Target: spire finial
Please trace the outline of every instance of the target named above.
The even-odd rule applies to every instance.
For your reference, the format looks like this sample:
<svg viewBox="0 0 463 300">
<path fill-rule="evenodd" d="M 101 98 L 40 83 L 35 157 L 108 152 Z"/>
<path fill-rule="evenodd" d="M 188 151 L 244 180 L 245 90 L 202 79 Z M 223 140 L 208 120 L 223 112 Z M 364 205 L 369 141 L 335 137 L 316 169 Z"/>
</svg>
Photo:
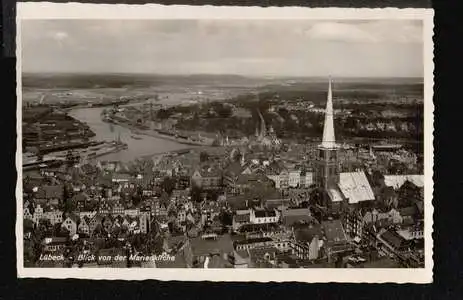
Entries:
<svg viewBox="0 0 463 300">
<path fill-rule="evenodd" d="M 330 75 L 329 78 L 329 83 L 327 101 L 325 113 L 325 119 L 324 124 L 323 137 L 321 147 L 326 148 L 335 148 L 336 146 L 335 142 L 334 123 L 334 117 L 332 101 L 332 80 Z"/>
</svg>

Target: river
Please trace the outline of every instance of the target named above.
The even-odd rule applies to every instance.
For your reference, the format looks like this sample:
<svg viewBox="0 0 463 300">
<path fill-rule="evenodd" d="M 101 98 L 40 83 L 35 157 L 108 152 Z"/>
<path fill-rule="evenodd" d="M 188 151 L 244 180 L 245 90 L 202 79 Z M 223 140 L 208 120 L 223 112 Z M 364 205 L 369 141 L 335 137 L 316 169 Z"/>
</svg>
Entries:
<svg viewBox="0 0 463 300">
<path fill-rule="evenodd" d="M 110 160 L 128 162 L 144 156 L 149 156 L 166 152 L 190 148 L 193 146 L 178 143 L 174 141 L 144 135 L 139 139 L 134 139 L 130 130 L 119 125 L 106 123 L 101 120 L 101 113 L 104 108 L 102 107 L 98 107 L 94 108 L 82 108 L 74 109 L 69 112 L 69 115 L 78 120 L 87 124 L 96 135 L 93 139 L 100 141 L 112 141 L 116 139 L 120 136 L 121 141 L 128 144 L 128 149 L 106 155 L 99 157 L 100 160 Z"/>
</svg>

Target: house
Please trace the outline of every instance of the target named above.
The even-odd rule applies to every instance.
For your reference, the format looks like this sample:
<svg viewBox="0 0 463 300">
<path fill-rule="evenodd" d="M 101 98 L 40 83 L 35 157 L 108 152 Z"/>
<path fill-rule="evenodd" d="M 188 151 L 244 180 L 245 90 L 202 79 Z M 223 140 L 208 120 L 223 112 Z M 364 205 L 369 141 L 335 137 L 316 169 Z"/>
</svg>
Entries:
<svg viewBox="0 0 463 300">
<path fill-rule="evenodd" d="M 237 186 L 236 186 L 239 176 L 243 174 L 245 170 L 245 168 L 238 162 L 233 162 L 226 167 L 223 173 L 223 183 L 229 192 L 233 193 L 237 193 Z M 246 174 L 248 173 L 247 171 Z"/>
<path fill-rule="evenodd" d="M 397 233 L 405 239 L 408 240 L 422 240 L 424 237 L 424 223 L 422 222 L 417 222 L 419 223 L 408 226 L 404 226 L 397 230 Z"/>
<path fill-rule="evenodd" d="M 98 228 L 102 228 L 103 224 L 103 216 L 99 214 L 95 214 L 91 220 L 89 225 L 90 233 L 93 234 Z"/>
<path fill-rule="evenodd" d="M 364 218 L 360 210 L 351 209 L 353 210 L 346 212 L 346 213 L 343 220 L 343 224 L 347 235 L 354 238 L 359 237 L 360 239 L 363 235 L 363 227 L 365 223 Z"/>
<path fill-rule="evenodd" d="M 268 210 L 275 210 L 282 211 L 287 209 L 293 204 L 291 199 L 290 198 L 282 197 L 278 197 L 282 199 L 265 199 L 264 205 L 262 206 Z"/>
<path fill-rule="evenodd" d="M 110 231 L 111 233 L 112 226 L 113 228 L 114 218 L 110 215 L 108 215 L 103 218 L 103 220 L 102 225 L 105 231 L 109 233 Z"/>
<path fill-rule="evenodd" d="M 180 226 L 186 222 L 187 211 L 183 208 L 182 208 L 177 211 L 177 218 L 176 216 L 177 225 Z"/>
<path fill-rule="evenodd" d="M 97 211 L 93 210 L 89 211 L 79 211 L 79 216 L 82 220 L 83 217 L 87 217 L 90 221 L 97 213 Z"/>
<path fill-rule="evenodd" d="M 128 208 L 124 210 L 124 214 L 127 216 L 134 218 L 137 218 L 138 217 L 140 213 L 140 209 L 138 208 Z"/>
<path fill-rule="evenodd" d="M 275 267 L 277 261 L 276 259 L 278 251 L 275 247 L 270 246 L 268 247 L 257 248 L 249 249 L 248 251 L 250 258 L 250 267 L 255 268 L 271 268 Z"/>
<path fill-rule="evenodd" d="M 32 219 L 34 223 L 38 224 L 41 219 L 42 219 L 44 215 L 44 211 L 43 207 L 39 204 L 35 207 Z"/>
<path fill-rule="evenodd" d="M 41 202 L 48 204 L 55 205 L 57 205 L 63 201 L 64 187 L 63 185 L 45 185 L 40 187 L 38 192 L 37 199 Z"/>
<path fill-rule="evenodd" d="M 213 220 L 220 215 L 220 208 L 217 204 L 216 202 L 212 202 L 204 201 L 201 205 L 200 209 L 201 219 L 201 225 L 203 226 L 212 224 Z"/>
<path fill-rule="evenodd" d="M 255 208 L 251 208 L 253 209 L 250 209 L 250 223 L 257 224 L 261 224 L 276 223 L 278 222 L 280 217 L 280 213 L 276 210 L 271 210 Z"/>
<path fill-rule="evenodd" d="M 319 258 L 321 254 L 320 255 L 321 248 L 323 244 L 323 234 L 322 227 L 318 224 L 314 224 L 308 226 L 300 227 L 293 230 L 293 238 L 290 242 L 290 247 L 294 255 L 298 258 L 304 260 L 314 260 Z"/>
<path fill-rule="evenodd" d="M 151 220 L 150 217 L 150 213 L 148 212 L 142 212 L 141 214 L 140 212 L 139 220 L 140 232 L 144 234 L 148 233 L 149 231 L 149 225 Z"/>
<path fill-rule="evenodd" d="M 278 189 L 284 189 L 289 187 L 289 173 L 287 169 L 283 167 L 276 169 L 269 169 L 266 173 L 267 177 L 275 183 L 275 188 Z"/>
<path fill-rule="evenodd" d="M 124 186 L 128 186 L 128 184 L 132 177 L 128 174 L 122 173 L 116 173 L 112 175 L 112 182 L 115 183 L 121 184 Z"/>
<path fill-rule="evenodd" d="M 399 234 L 394 230 L 382 229 L 377 236 L 377 239 L 379 243 L 379 250 L 380 254 L 387 255 L 399 255 L 401 252 L 406 251 L 410 248 L 411 243 Z"/>
<path fill-rule="evenodd" d="M 287 192 L 289 192 L 287 196 L 288 200 L 289 200 L 287 206 L 288 208 L 289 206 L 296 207 L 300 207 L 301 204 L 305 202 L 309 203 L 310 195 L 310 190 L 303 188 L 301 189 L 292 189 Z"/>
<path fill-rule="evenodd" d="M 299 170 L 290 170 L 288 173 L 288 186 L 291 188 L 295 188 L 299 186 L 301 181 L 301 171 Z"/>
<path fill-rule="evenodd" d="M 384 175 L 384 183 L 386 186 L 394 188 L 394 190 L 398 190 L 404 183 L 408 181 L 414 184 L 415 186 L 420 187 L 424 187 L 424 175 Z"/>
<path fill-rule="evenodd" d="M 66 229 L 69 233 L 70 236 L 72 236 L 76 234 L 79 221 L 79 217 L 77 215 L 70 213 L 63 222 L 61 226 Z"/>
<path fill-rule="evenodd" d="M 222 176 L 221 171 L 217 168 L 210 167 L 202 169 L 198 169 L 194 171 L 191 177 L 191 185 L 199 187 L 205 189 L 216 189 L 222 186 Z"/>
<path fill-rule="evenodd" d="M 314 173 L 303 170 L 302 170 L 300 174 L 300 179 L 299 186 L 302 188 L 308 188 L 314 183 L 313 180 L 313 174 Z"/>
<path fill-rule="evenodd" d="M 24 220 L 31 220 L 31 221 L 33 220 L 33 216 L 30 212 L 29 207 L 24 207 L 23 212 L 23 216 Z"/>
<path fill-rule="evenodd" d="M 87 194 L 82 192 L 81 192 L 77 194 L 73 196 L 72 195 L 71 201 L 76 204 L 76 206 L 79 211 L 81 210 L 85 210 L 87 206 L 88 198 L 89 198 Z"/>
<path fill-rule="evenodd" d="M 234 231 L 238 231 L 240 227 L 246 224 L 249 224 L 250 222 L 250 214 L 248 210 L 245 210 L 244 213 L 238 213 L 238 210 L 237 212 L 233 217 L 232 223 L 232 227 Z"/>
<path fill-rule="evenodd" d="M 310 209 L 306 208 L 290 208 L 292 209 L 287 209 L 282 211 L 281 214 L 281 220 L 283 225 L 289 228 L 296 224 L 307 223 L 307 224 L 313 221 L 313 219 L 310 212 Z"/>
<path fill-rule="evenodd" d="M 282 253 L 291 251 L 291 242 L 292 232 L 282 231 L 281 232 L 277 231 L 273 232 L 271 231 L 267 233 L 264 233 L 264 236 L 268 236 L 272 238 L 274 241 L 274 247 L 279 250 L 278 251 Z"/>
<path fill-rule="evenodd" d="M 228 258 L 228 254 L 222 254 L 222 255 L 218 253 L 211 253 L 208 258 L 207 256 L 202 267 L 205 268 L 211 269 L 228 268 L 233 268 L 233 265 L 229 262 Z"/>
<path fill-rule="evenodd" d="M 201 237 L 188 239 L 185 243 L 185 257 L 189 266 L 203 268 L 207 258 L 216 255 L 220 256 L 222 259 L 223 265 L 225 265 L 225 261 L 228 261 L 228 256 L 234 252 L 233 243 L 229 235 L 224 235 L 214 239 L 210 239 L 206 240 L 199 238 Z"/>
<path fill-rule="evenodd" d="M 102 215 L 104 215 L 109 214 L 112 210 L 111 206 L 108 201 L 104 200 L 102 200 L 99 204 L 98 209 L 98 213 Z"/>
<path fill-rule="evenodd" d="M 121 201 L 115 201 L 112 207 L 112 212 L 111 210 L 112 215 L 116 216 L 117 215 L 122 215 L 124 214 L 124 210 L 125 208 Z"/>
<path fill-rule="evenodd" d="M 230 258 L 230 262 L 231 262 L 234 268 L 247 268 L 251 265 L 251 261 L 250 257 L 249 252 L 248 250 L 234 250 L 233 253 Z"/>
<path fill-rule="evenodd" d="M 63 222 L 63 212 L 60 210 L 56 209 L 52 209 L 47 211 L 46 211 L 42 217 L 48 220 L 49 220 L 52 225 L 59 224 Z"/>
<path fill-rule="evenodd" d="M 240 240 L 237 240 L 233 242 L 233 248 L 238 251 L 241 250 L 245 250 L 259 248 L 273 246 L 274 242 L 272 238 L 268 237 L 263 237 L 259 238 L 252 238 Z"/>
<path fill-rule="evenodd" d="M 168 210 L 166 205 L 165 204 L 158 201 L 151 206 L 151 209 L 152 213 L 156 218 L 160 218 L 167 217 L 168 214 Z"/>
<path fill-rule="evenodd" d="M 329 260 L 332 254 L 340 253 L 350 251 L 352 250 L 352 246 L 349 244 L 347 236 L 342 225 L 341 220 L 329 220 L 327 221 L 322 221 L 321 224 L 323 230 L 325 241 L 324 246 L 327 251 Z"/>
<path fill-rule="evenodd" d="M 254 190 L 270 190 L 274 189 L 274 182 L 271 180 L 264 174 L 255 173 L 251 174 L 244 174 L 239 175 L 236 184 L 237 191 L 242 193 Z"/>
<path fill-rule="evenodd" d="M 80 219 L 80 222 L 77 228 L 78 232 L 79 233 L 84 234 L 88 236 L 90 235 L 90 225 L 89 227 L 90 220 L 88 217 L 84 217 Z"/>
<path fill-rule="evenodd" d="M 127 216 L 127 218 L 128 224 L 127 229 L 129 233 L 139 233 L 140 229 L 139 224 L 139 219 L 134 218 Z"/>
</svg>

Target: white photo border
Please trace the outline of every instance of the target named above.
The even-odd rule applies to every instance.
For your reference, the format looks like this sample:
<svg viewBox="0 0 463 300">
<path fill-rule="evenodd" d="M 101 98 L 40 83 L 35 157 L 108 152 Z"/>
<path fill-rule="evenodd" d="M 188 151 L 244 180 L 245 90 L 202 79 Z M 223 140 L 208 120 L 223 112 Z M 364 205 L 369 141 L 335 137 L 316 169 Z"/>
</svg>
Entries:
<svg viewBox="0 0 463 300">
<path fill-rule="evenodd" d="M 18 175 L 16 190 L 17 210 L 16 233 L 17 263 L 18 278 L 65 278 L 121 280 L 142 280 L 151 279 L 165 281 L 173 280 L 180 281 L 251 282 L 300 282 L 321 283 L 326 282 L 353 283 L 431 283 L 433 271 L 433 241 L 432 237 L 433 227 L 433 134 L 434 130 L 433 79 L 433 19 L 434 13 L 432 9 L 364 8 L 317 8 L 295 7 L 225 7 L 203 6 L 168 6 L 153 4 L 137 5 L 115 4 L 97 4 L 36 2 L 36 3 L 17 3 L 17 35 L 16 39 L 17 75 L 17 143 L 16 164 Z M 420 269 L 200 269 L 98 268 L 25 268 L 23 264 L 23 234 L 22 167 L 22 125 L 21 44 L 21 22 L 24 19 L 186 19 L 262 19 L 365 20 L 403 20 L 410 19 L 423 21 L 424 55 L 424 129 L 425 219 L 425 267 Z"/>
</svg>

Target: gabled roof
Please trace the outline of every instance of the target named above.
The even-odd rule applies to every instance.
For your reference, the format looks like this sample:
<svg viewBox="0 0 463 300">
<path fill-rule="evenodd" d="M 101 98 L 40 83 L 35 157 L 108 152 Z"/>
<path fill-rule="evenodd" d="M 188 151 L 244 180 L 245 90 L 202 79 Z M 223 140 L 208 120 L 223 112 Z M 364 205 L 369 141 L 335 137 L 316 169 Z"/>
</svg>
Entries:
<svg viewBox="0 0 463 300">
<path fill-rule="evenodd" d="M 77 215 L 73 213 L 70 213 L 66 215 L 66 219 L 68 218 L 72 220 L 73 222 L 77 224 L 79 221 L 79 216 L 77 216 Z"/>
<path fill-rule="evenodd" d="M 417 213 L 418 209 L 418 207 L 416 206 L 410 206 L 408 207 L 401 208 L 400 207 L 399 212 L 402 217 L 407 216 L 413 216 Z"/>
<path fill-rule="evenodd" d="M 250 223 L 248 224 L 244 224 L 240 227 L 238 231 L 241 233 L 250 232 L 258 232 L 267 231 L 278 230 L 278 224 L 274 223 L 258 223 L 254 224 Z"/>
<path fill-rule="evenodd" d="M 90 218 L 86 216 L 85 215 L 82 219 L 81 217 L 81 224 L 84 224 L 89 225 L 90 221 Z"/>
<path fill-rule="evenodd" d="M 265 243 L 273 241 L 272 238 L 268 237 L 260 237 L 256 238 L 250 238 L 241 240 L 237 240 L 233 242 L 233 243 L 236 248 L 236 245 L 245 245 L 261 243 Z"/>
<path fill-rule="evenodd" d="M 247 214 L 239 214 L 234 216 L 234 218 L 235 222 L 248 223 L 250 222 L 250 215 L 249 213 Z"/>
<path fill-rule="evenodd" d="M 383 240 L 396 249 L 402 248 L 405 245 L 406 241 L 405 239 L 396 232 L 395 231 L 385 230 L 380 236 Z"/>
<path fill-rule="evenodd" d="M 424 202 L 422 201 L 418 201 L 416 202 L 416 206 L 417 208 L 419 213 L 422 214 L 424 213 Z"/>
<path fill-rule="evenodd" d="M 347 198 L 350 204 L 353 204 L 364 201 L 374 200 L 375 198 L 373 191 L 367 178 L 364 172 L 363 171 L 359 172 L 348 172 L 340 173 L 339 182 L 338 186 L 341 192 L 345 198 Z"/>
<path fill-rule="evenodd" d="M 104 217 L 102 215 L 97 213 L 92 219 L 91 222 L 96 222 L 97 224 L 101 224 L 103 220 Z"/>
<path fill-rule="evenodd" d="M 282 221 L 286 226 L 290 226 L 296 223 L 305 222 L 307 223 L 313 220 L 312 216 L 311 218 L 310 210 L 307 208 L 301 208 L 297 209 L 291 209 L 283 210 L 282 215 Z"/>
<path fill-rule="evenodd" d="M 42 190 L 43 188 L 43 194 L 41 195 L 47 199 L 56 198 L 61 199 L 63 196 L 63 185 L 55 185 L 53 186 L 49 185 L 46 185 L 41 187 Z"/>
<path fill-rule="evenodd" d="M 327 191 L 328 194 L 332 202 L 342 202 L 344 198 L 341 192 L 338 188 L 329 188 Z"/>
<path fill-rule="evenodd" d="M 81 166 L 81 170 L 85 173 L 88 174 L 93 173 L 97 171 L 97 168 L 90 164 L 85 164 Z"/>
<path fill-rule="evenodd" d="M 84 201 L 88 199 L 87 195 L 83 193 L 80 193 L 75 195 L 72 197 L 73 202 L 74 201 Z"/>
<path fill-rule="evenodd" d="M 260 218 L 270 217 L 274 217 L 276 216 L 276 212 L 273 210 L 264 210 L 258 209 L 260 210 L 255 210 L 255 214 L 254 212 L 255 217 Z"/>
<path fill-rule="evenodd" d="M 419 187 L 424 187 L 424 175 L 384 175 L 384 182 L 386 186 L 388 186 L 392 187 L 396 189 L 400 188 L 406 181 L 409 181 Z"/>
<path fill-rule="evenodd" d="M 245 168 L 238 162 L 233 162 L 226 167 L 224 171 L 227 175 L 237 176 L 241 174 L 244 170 Z"/>
<path fill-rule="evenodd" d="M 335 243 L 346 242 L 347 238 L 341 222 L 340 220 L 332 220 L 328 221 L 322 221 L 322 223 L 321 223 L 327 242 Z"/>
<path fill-rule="evenodd" d="M 104 224 L 104 222 L 108 222 L 108 221 L 112 223 L 113 223 L 114 219 L 111 215 L 108 215 L 104 217 L 103 222 Z"/>
<path fill-rule="evenodd" d="M 217 240 L 204 240 L 199 237 L 190 239 L 190 243 L 193 254 L 198 256 L 203 255 L 208 255 L 212 253 L 218 253 L 216 252 L 225 253 L 233 253 L 233 248 L 232 241 L 229 235 L 224 235 L 217 238 Z"/>
</svg>

